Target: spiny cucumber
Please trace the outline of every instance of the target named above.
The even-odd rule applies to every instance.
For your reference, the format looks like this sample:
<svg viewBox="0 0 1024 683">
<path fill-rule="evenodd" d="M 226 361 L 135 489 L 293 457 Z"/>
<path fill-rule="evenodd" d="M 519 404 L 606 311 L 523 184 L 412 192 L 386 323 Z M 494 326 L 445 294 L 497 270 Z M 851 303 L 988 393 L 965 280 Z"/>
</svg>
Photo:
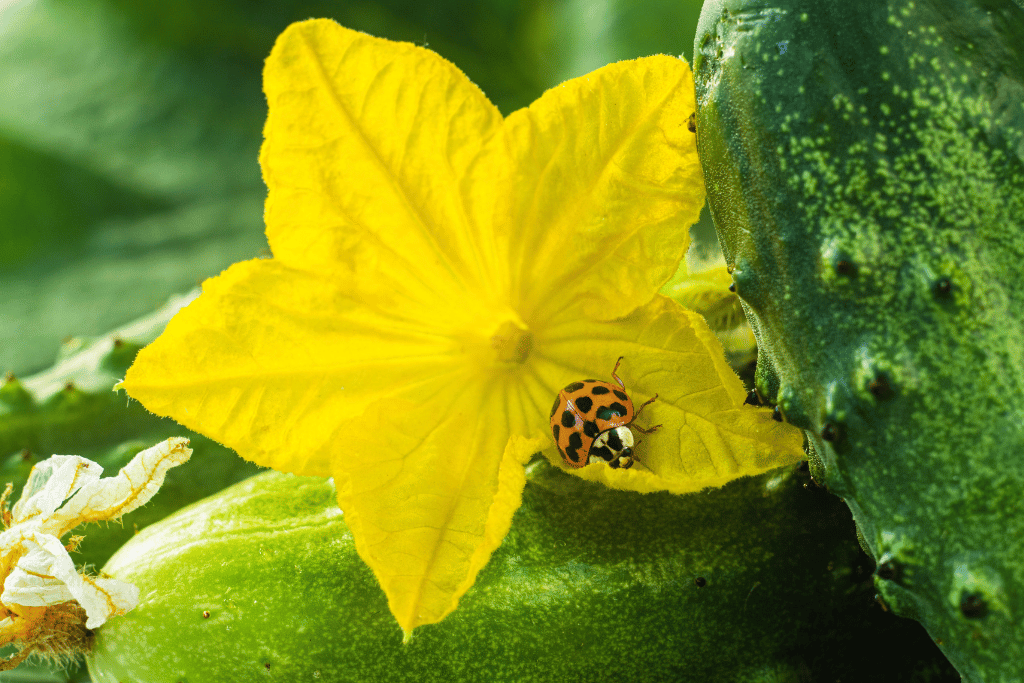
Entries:
<svg viewBox="0 0 1024 683">
<path fill-rule="evenodd" d="M 781 0 L 770 5 L 746 0 L 711 0 L 705 4 L 695 42 L 698 145 L 711 208 L 734 283 L 759 342 L 758 387 L 790 422 L 806 430 L 825 484 L 848 503 L 876 563 L 876 580 L 882 596 L 898 613 L 917 618 L 967 681 L 1020 681 L 1024 673 L 1024 343 L 1024 9 L 1010 0 L 894 0 L 884 3 L 831 0 Z"/>
<path fill-rule="evenodd" d="M 373 574 L 358 557 L 330 481 L 268 472 L 231 487 L 144 530 L 111 559 L 104 572 L 139 585 L 143 599 L 134 611 L 99 628 L 89 666 L 96 683 L 175 683 L 182 681 L 306 680 L 444 683 L 557 681 L 675 683 L 715 681 L 796 683 L 808 680 L 951 681 L 957 678 L 916 623 L 884 613 L 871 598 L 874 592 L 844 505 L 822 491 L 804 487 L 809 478 L 794 469 L 739 481 L 707 494 L 680 496 L 613 491 L 572 477 L 539 460 L 528 468 L 528 483 L 510 533 L 453 614 L 438 624 L 421 628 L 406 646 Z M 876 664 L 860 655 L 862 647 L 901 662 L 885 675 L 875 676 Z"/>
</svg>

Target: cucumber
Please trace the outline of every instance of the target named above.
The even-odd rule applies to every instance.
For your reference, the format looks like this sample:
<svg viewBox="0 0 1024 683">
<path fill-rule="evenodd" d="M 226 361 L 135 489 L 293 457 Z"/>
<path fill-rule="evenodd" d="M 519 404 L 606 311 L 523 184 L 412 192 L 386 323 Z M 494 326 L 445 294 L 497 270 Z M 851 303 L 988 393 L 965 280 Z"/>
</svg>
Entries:
<svg viewBox="0 0 1024 683">
<path fill-rule="evenodd" d="M 805 487 L 808 478 L 796 469 L 736 481 L 717 491 L 689 496 L 616 492 L 565 474 L 538 460 L 528 467 L 528 483 L 510 533 L 455 612 L 438 624 L 421 628 L 406 646 L 373 575 L 357 556 L 331 481 L 267 472 L 191 506 L 144 530 L 113 557 L 103 572 L 140 586 L 141 603 L 126 616 L 111 620 L 98 630 L 88 667 L 96 683 L 193 683 L 201 681 L 301 680 L 398 682 L 699 681 L 911 680 L 956 681 L 956 676 L 918 626 L 879 609 L 845 506 L 822 491 Z M 880 672 L 876 659 L 889 653 L 896 666 Z M 872 648 L 874 656 L 866 662 L 860 648 Z"/>
<path fill-rule="evenodd" d="M 782 0 L 769 5 L 741 0 L 711 0 L 705 4 L 695 40 L 698 145 L 711 209 L 735 286 L 758 341 L 757 389 L 793 424 L 805 429 L 824 485 L 847 501 L 877 568 L 874 575 L 882 598 L 898 613 L 918 619 L 967 681 L 1018 681 L 1024 679 L 1024 519 L 1020 502 L 1024 481 L 1024 266 L 1024 9 L 1012 0 L 896 0 L 887 4 L 838 0 Z"/>
</svg>

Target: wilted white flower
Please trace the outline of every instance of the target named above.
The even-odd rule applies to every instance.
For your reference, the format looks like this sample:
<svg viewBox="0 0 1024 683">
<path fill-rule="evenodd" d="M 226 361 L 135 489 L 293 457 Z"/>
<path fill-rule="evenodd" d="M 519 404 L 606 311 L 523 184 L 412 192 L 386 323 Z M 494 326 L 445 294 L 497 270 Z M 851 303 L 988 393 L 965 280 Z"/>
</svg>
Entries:
<svg viewBox="0 0 1024 683">
<path fill-rule="evenodd" d="M 69 554 L 81 538 L 73 536 L 66 547 L 60 538 L 82 523 L 116 519 L 148 502 L 161 486 L 169 469 L 188 460 L 192 452 L 185 438 L 172 438 L 137 454 L 116 476 L 101 480 L 102 466 L 79 456 L 55 455 L 33 467 L 21 497 L 9 513 L 6 507 L 7 490 L 0 502 L 5 530 L 0 533 L 0 577 L 3 581 L 0 646 L 14 643 L 21 650 L 0 665 L 0 670 L 12 668 L 34 652 L 58 658 L 73 655 L 87 636 L 86 629 L 95 629 L 112 616 L 124 614 L 137 605 L 139 592 L 135 585 L 111 578 L 91 577 L 78 572 Z"/>
</svg>

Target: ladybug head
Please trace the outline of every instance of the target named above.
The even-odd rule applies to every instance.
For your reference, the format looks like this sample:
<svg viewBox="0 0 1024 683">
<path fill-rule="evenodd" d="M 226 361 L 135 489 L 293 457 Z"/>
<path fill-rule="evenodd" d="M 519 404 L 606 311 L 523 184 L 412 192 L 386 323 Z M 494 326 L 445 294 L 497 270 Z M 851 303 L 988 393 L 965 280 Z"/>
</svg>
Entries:
<svg viewBox="0 0 1024 683">
<path fill-rule="evenodd" d="M 604 431 L 597 435 L 592 444 L 589 453 L 589 463 L 598 462 L 606 462 L 611 468 L 630 468 L 634 461 L 633 452 L 634 441 L 632 433 L 627 426 L 619 426 Z"/>
</svg>

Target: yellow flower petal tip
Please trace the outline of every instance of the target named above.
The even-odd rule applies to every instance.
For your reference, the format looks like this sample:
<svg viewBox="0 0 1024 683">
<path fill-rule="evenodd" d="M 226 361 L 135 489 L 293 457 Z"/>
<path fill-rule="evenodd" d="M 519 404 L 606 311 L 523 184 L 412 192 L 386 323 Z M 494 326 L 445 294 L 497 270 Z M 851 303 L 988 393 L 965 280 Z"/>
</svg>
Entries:
<svg viewBox="0 0 1024 683">
<path fill-rule="evenodd" d="M 694 138 L 685 125 L 694 108 L 693 80 L 686 62 L 663 55 L 614 64 L 545 92 L 536 103 L 505 118 L 459 69 L 427 49 L 368 36 L 322 19 L 292 25 L 280 36 L 266 63 L 264 85 L 269 107 L 260 162 L 268 190 L 265 218 L 273 258 L 238 263 L 203 284 L 203 295 L 180 311 L 157 341 L 141 351 L 123 383 L 130 396 L 262 465 L 299 474 L 333 476 L 357 549 L 375 573 L 405 634 L 450 614 L 507 532 L 524 484 L 523 465 L 532 453 L 551 448 L 547 409 L 567 381 L 608 370 L 619 355 L 638 397 L 663 392 L 654 414 L 682 434 L 686 411 L 714 411 L 734 390 L 687 380 L 716 360 L 694 356 L 682 331 L 691 324 L 682 307 L 669 308 L 656 291 L 675 273 L 705 198 Z M 651 470 L 671 445 L 650 435 Z M 714 417 L 699 420 L 701 438 L 712 439 Z M 725 467 L 713 459 L 693 465 L 696 471 Z"/>
</svg>

